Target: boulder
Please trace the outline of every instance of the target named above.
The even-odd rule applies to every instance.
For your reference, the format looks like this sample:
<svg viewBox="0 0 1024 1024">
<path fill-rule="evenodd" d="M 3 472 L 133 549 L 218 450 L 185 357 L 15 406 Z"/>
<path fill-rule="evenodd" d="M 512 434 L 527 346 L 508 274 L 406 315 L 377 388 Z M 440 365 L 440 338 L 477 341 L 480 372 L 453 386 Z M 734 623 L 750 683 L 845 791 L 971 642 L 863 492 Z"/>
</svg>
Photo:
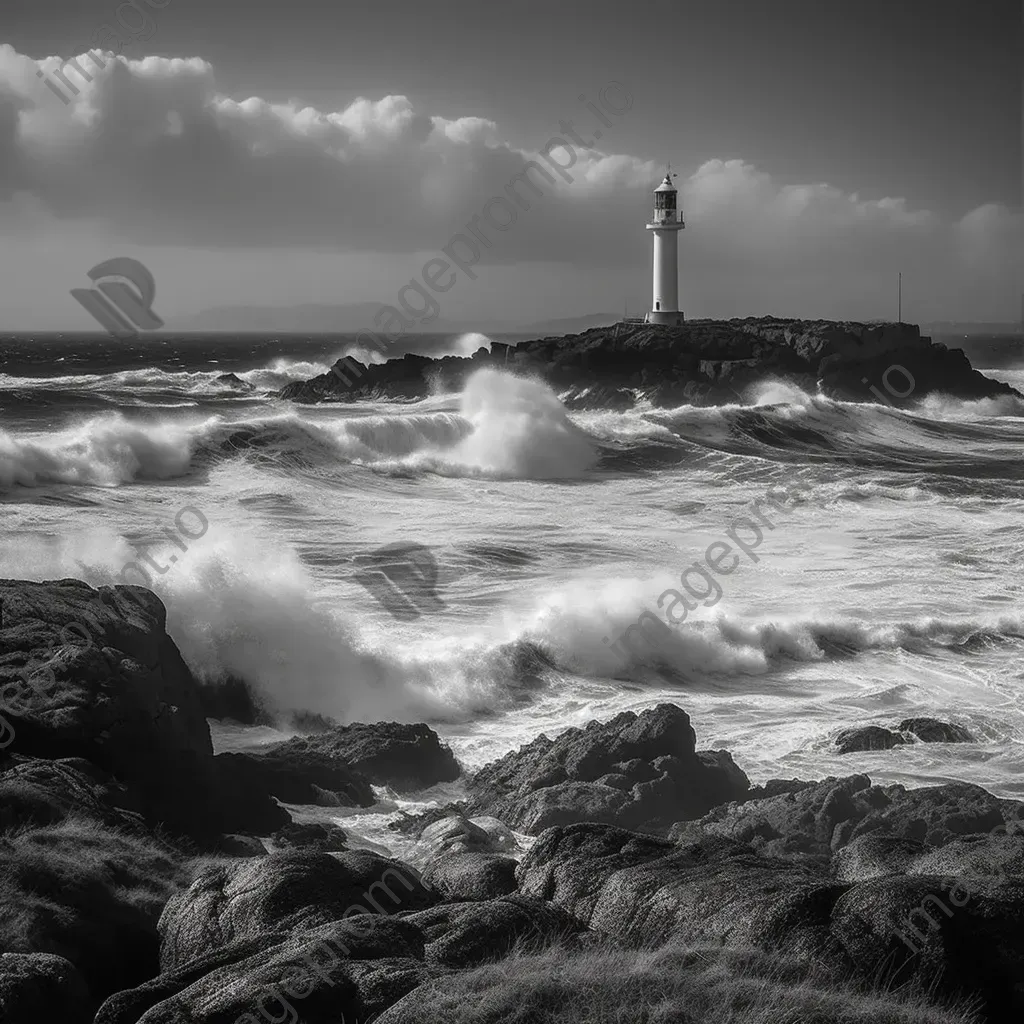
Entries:
<svg viewBox="0 0 1024 1024">
<path fill-rule="evenodd" d="M 309 929 L 357 913 L 393 913 L 430 906 L 437 900 L 421 883 L 417 873 L 406 864 L 359 850 L 335 855 L 313 851 L 298 850 L 274 853 L 264 857 L 211 865 L 203 869 L 189 887 L 170 898 L 159 920 L 161 967 L 166 973 L 226 943 L 271 931 L 290 932 Z"/>
<path fill-rule="evenodd" d="M 468 784 L 468 811 L 493 815 L 515 828 L 534 835 L 554 825 L 593 820 L 653 832 L 664 831 L 674 820 L 697 817 L 719 803 L 743 797 L 750 784 L 726 751 L 696 752 L 694 732 L 687 714 L 675 705 L 663 704 L 639 714 L 625 712 L 606 723 L 591 722 L 584 729 L 572 728 L 552 740 L 544 736 L 478 771 Z"/>
<path fill-rule="evenodd" d="M 199 697 L 199 687 L 166 630 L 166 610 L 153 592 L 137 586 L 93 587 L 74 579 L 40 583 L 0 579 L 0 703 L 15 735 L 6 752 L 46 759 L 83 759 L 110 774 L 126 787 L 132 803 L 148 822 L 204 841 L 225 831 L 248 830 L 268 808 L 266 799 L 253 803 L 254 819 L 240 820 L 240 808 L 224 799 L 216 780 L 210 734 Z"/>
<path fill-rule="evenodd" d="M 831 777 L 816 783 L 769 783 L 764 789 L 752 790 L 750 799 L 716 807 L 698 821 L 676 824 L 669 834 L 677 840 L 694 839 L 709 833 L 749 844 L 765 855 L 827 863 L 832 853 L 862 835 L 875 833 L 939 846 L 957 837 L 988 832 L 1024 818 L 1024 804 L 996 798 L 977 785 L 955 783 L 909 790 L 900 785 L 878 787 L 864 774 L 839 779 Z"/>
<path fill-rule="evenodd" d="M 348 836 L 341 827 L 332 823 L 308 822 L 290 824 L 279 830 L 270 837 L 275 849 L 309 849 L 321 852 L 340 852 L 348 849 Z"/>
<path fill-rule="evenodd" d="M 916 858 L 920 857 L 926 850 L 924 843 L 919 840 L 876 832 L 858 836 L 851 842 L 835 851 L 832 860 L 832 870 L 838 880 L 852 882 L 864 881 L 875 878 L 906 873 Z"/>
<path fill-rule="evenodd" d="M 238 377 L 235 373 L 231 372 L 218 375 L 215 379 L 216 382 L 233 390 L 250 393 L 256 390 L 254 385 Z"/>
<path fill-rule="evenodd" d="M 920 741 L 929 743 L 934 742 L 959 743 L 973 742 L 973 737 L 964 727 L 930 718 L 907 718 L 897 726 L 898 731 L 913 733 Z"/>
<path fill-rule="evenodd" d="M 670 942 L 771 946 L 783 945 L 794 954 L 831 960 L 842 959 L 829 931 L 832 907 L 847 888 L 811 867 L 760 857 L 748 846 L 716 837 L 681 845 L 605 825 L 579 824 L 546 830 L 524 858 L 517 873 L 521 893 L 551 901 L 593 929 L 635 945 L 655 946 Z"/>
<path fill-rule="evenodd" d="M 563 910 L 541 899 L 520 895 L 510 895 L 481 902 L 447 903 L 406 916 L 405 920 L 421 928 L 426 940 L 426 958 L 428 962 L 450 968 L 462 968 L 501 958 L 516 946 L 526 943 L 535 947 L 553 944 L 581 931 L 581 924 Z"/>
<path fill-rule="evenodd" d="M 855 885 L 835 903 L 831 930 L 858 971 L 865 977 L 884 975 L 892 987 L 911 981 L 950 997 L 981 994 L 988 1020 L 1016 1020 L 1024 1010 L 1024 988 L 1018 983 L 1024 972 L 1024 886 L 1018 881 L 1003 882 L 990 879 L 958 879 L 921 876 L 880 878 Z"/>
<path fill-rule="evenodd" d="M 954 743 L 973 742 L 973 737 L 964 727 L 930 718 L 911 718 L 903 721 L 894 729 L 875 726 L 867 726 L 844 730 L 835 738 L 839 754 L 864 751 L 885 750 L 914 741 L 929 742 L 947 742 Z"/>
<path fill-rule="evenodd" d="M 906 742 L 901 734 L 879 726 L 867 726 L 844 730 L 836 736 L 836 744 L 840 754 L 855 752 L 890 749 Z"/>
<path fill-rule="evenodd" d="M 101 1007 L 95 1024 L 180 1024 L 184 1022 L 304 1021 L 308 1024 L 336 1024 L 343 1020 L 370 1020 L 419 985 L 437 977 L 440 972 L 424 963 L 424 936 L 414 924 L 392 917 L 363 914 L 288 934 L 264 933 L 217 949 L 130 992 L 119 993 Z"/>
<path fill-rule="evenodd" d="M 259 756 L 263 761 L 302 766 L 307 771 L 350 773 L 364 776 L 376 785 L 387 785 L 401 792 L 415 791 L 458 778 L 461 770 L 452 752 L 429 727 L 423 724 L 382 722 L 334 727 L 315 735 L 296 737 L 260 752 Z"/>
<path fill-rule="evenodd" d="M 515 874 L 517 861 L 512 858 L 493 853 L 463 852 L 442 855 L 430 861 L 422 876 L 423 884 L 439 893 L 445 902 L 488 900 L 513 893 L 517 887 Z"/>
<path fill-rule="evenodd" d="M 3 953 L 0 957 L 0 1019 L 7 1024 L 32 1024 L 58 1021 L 62 1024 L 89 1024 L 95 1005 L 84 981 L 74 966 L 62 957 L 46 953 Z"/>
</svg>

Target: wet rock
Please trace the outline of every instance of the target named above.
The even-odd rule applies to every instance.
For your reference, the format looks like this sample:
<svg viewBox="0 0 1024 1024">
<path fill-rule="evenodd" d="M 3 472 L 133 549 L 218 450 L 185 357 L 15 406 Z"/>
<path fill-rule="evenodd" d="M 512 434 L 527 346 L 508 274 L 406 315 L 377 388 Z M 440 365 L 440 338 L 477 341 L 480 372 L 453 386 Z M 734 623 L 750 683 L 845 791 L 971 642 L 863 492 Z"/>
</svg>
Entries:
<svg viewBox="0 0 1024 1024">
<path fill-rule="evenodd" d="M 480 902 L 443 904 L 427 910 L 408 915 L 405 919 L 421 928 L 426 939 L 426 957 L 428 962 L 451 968 L 461 968 L 500 958 L 521 943 L 539 946 L 552 944 L 581 930 L 580 922 L 560 908 L 540 899 L 521 895 L 511 895 Z"/>
<path fill-rule="evenodd" d="M 438 892 L 443 900 L 450 902 L 461 901 L 480 901 L 492 899 L 513 893 L 517 887 L 515 873 L 518 862 L 512 858 L 493 853 L 463 852 L 444 854 L 432 860 L 425 869 L 422 878 L 424 885 Z"/>
<path fill-rule="evenodd" d="M 842 731 L 835 739 L 839 754 L 877 750 L 886 750 L 905 743 L 905 739 L 897 732 L 877 726 L 866 726 Z"/>
<path fill-rule="evenodd" d="M 970 733 L 964 728 L 954 724 L 942 722 L 933 718 L 911 718 L 903 721 L 897 727 L 899 731 L 913 733 L 920 741 L 929 743 L 933 742 L 962 743 L 974 741 Z"/>
<path fill-rule="evenodd" d="M 88 1024 L 92 1019 L 93 1001 L 85 983 L 74 966 L 62 957 L 46 953 L 5 953 L 0 956 L 0 1019 L 7 1024 L 33 1024 L 53 1021 L 62 1024 Z"/>
<path fill-rule="evenodd" d="M 458 778 L 461 770 L 452 752 L 429 727 L 423 724 L 381 723 L 337 726 L 310 736 L 296 737 L 262 751 L 260 757 L 265 760 L 302 765 L 309 770 L 321 770 L 328 773 L 335 767 L 364 776 L 377 785 L 387 785 L 399 791 L 415 791 Z"/>
<path fill-rule="evenodd" d="M 280 754 L 262 751 L 258 753 L 223 753 L 216 756 L 215 761 L 220 785 L 241 804 L 254 804 L 252 809 L 246 808 L 246 817 L 255 817 L 255 807 L 263 807 L 270 796 L 287 803 L 329 806 L 372 806 L 375 800 L 369 779 L 351 769 L 342 761 L 308 757 L 297 751 Z M 254 831 L 272 831 L 288 823 L 287 813 L 274 816 L 269 815 Z"/>
<path fill-rule="evenodd" d="M 549 826 L 584 821 L 596 821 L 655 832 L 666 829 L 673 820 L 696 817 L 717 804 L 743 796 L 750 784 L 726 751 L 697 752 L 690 718 L 676 705 L 662 704 L 639 715 L 627 711 L 606 723 L 590 722 L 585 729 L 569 729 L 553 741 L 544 736 L 480 770 L 469 782 L 469 811 L 493 815 L 515 828 L 535 835 Z"/>
<path fill-rule="evenodd" d="M 166 973 L 224 944 L 270 931 L 307 930 L 352 914 L 365 912 L 387 914 L 430 906 L 438 899 L 423 886 L 416 872 L 406 864 L 359 850 L 336 854 L 300 850 L 275 853 L 259 859 L 227 862 L 205 868 L 188 888 L 168 901 L 159 922 L 161 967 Z"/>
<path fill-rule="evenodd" d="M 332 823 L 307 822 L 309 823 L 293 823 L 279 830 L 270 837 L 275 849 L 307 849 L 323 852 L 340 852 L 348 849 L 348 836 L 341 827 Z"/>
<path fill-rule="evenodd" d="M 256 390 L 254 385 L 240 378 L 233 372 L 218 375 L 215 379 L 216 382 L 235 390 L 250 393 Z"/>
<path fill-rule="evenodd" d="M 0 579 L 3 625 L 0 631 L 0 701 L 15 733 L 9 752 L 45 759 L 81 758 L 108 772 L 127 787 L 145 818 L 168 829 L 200 837 L 245 828 L 245 823 L 224 824 L 227 807 L 215 782 L 210 734 L 199 698 L 199 687 L 166 630 L 166 612 L 158 597 L 140 586 L 93 587 L 74 579 L 41 583 Z"/>
<path fill-rule="evenodd" d="M 973 742 L 973 737 L 963 727 L 930 718 L 914 718 L 904 720 L 894 730 L 873 725 L 844 730 L 835 739 L 840 754 L 855 752 L 890 749 L 911 742 L 947 742 L 952 743 Z"/>
</svg>

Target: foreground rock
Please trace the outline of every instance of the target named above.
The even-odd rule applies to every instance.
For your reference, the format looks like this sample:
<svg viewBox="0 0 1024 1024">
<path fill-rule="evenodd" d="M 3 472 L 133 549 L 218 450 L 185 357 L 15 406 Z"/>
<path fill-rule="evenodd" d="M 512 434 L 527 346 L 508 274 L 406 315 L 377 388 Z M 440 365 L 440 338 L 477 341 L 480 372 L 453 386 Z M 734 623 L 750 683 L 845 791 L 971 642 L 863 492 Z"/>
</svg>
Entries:
<svg viewBox="0 0 1024 1024">
<path fill-rule="evenodd" d="M 415 925 L 398 919 L 367 914 L 345 920 L 336 920 L 289 934 L 268 933 L 228 943 L 137 988 L 114 995 L 100 1009 L 94 1024 L 134 1024 L 142 1018 L 146 1024 L 180 1024 L 184 1021 L 213 1022 L 301 1020 L 310 1024 L 337 1024 L 342 1020 L 368 1021 L 417 986 L 441 973 L 424 962 L 424 936 Z"/>
<path fill-rule="evenodd" d="M 585 408 L 599 389 L 619 408 L 636 401 L 622 389 L 640 389 L 654 405 L 673 406 L 692 401 L 696 389 L 710 401 L 735 401 L 737 392 L 767 377 L 786 379 L 813 393 L 820 386 L 827 395 L 851 400 L 878 401 L 869 387 L 883 388 L 882 379 L 894 365 L 905 368 L 913 382 L 898 370 L 888 377 L 894 404 L 916 401 L 935 390 L 970 399 L 1018 393 L 972 369 L 964 353 L 922 337 L 917 326 L 910 324 L 809 321 L 763 317 L 724 321 L 694 320 L 676 328 L 631 323 L 598 328 L 577 335 L 522 342 L 513 347 L 496 343 L 469 358 L 406 356 L 368 367 L 347 358 L 336 363 L 336 371 L 284 387 L 280 397 L 306 402 L 350 400 L 354 397 L 424 398 L 436 389 L 459 390 L 472 371 L 487 368 L 538 375 L 557 388 L 574 388 L 573 403 Z"/>
<path fill-rule="evenodd" d="M 546 831 L 522 861 L 518 874 L 521 892 L 550 900 L 594 929 L 639 946 L 712 944 L 786 950 L 787 957 L 826 965 L 837 982 L 855 972 L 866 980 L 883 975 L 895 985 L 911 982 L 951 997 L 979 994 L 991 1020 L 1024 1011 L 1024 987 L 1018 983 L 1024 969 L 1024 879 L 979 877 L 972 882 L 933 875 L 895 876 L 853 884 L 837 882 L 822 867 L 763 857 L 746 845 L 714 835 L 680 845 L 603 825 L 575 825 Z"/>
<path fill-rule="evenodd" d="M 0 702 L 14 737 L 6 752 L 47 759 L 78 758 L 91 763 L 125 784 L 139 812 L 151 823 L 202 839 L 252 826 L 230 801 L 225 801 L 215 775 L 210 734 L 199 698 L 199 687 L 166 630 L 166 613 L 162 602 L 149 590 L 133 586 L 92 588 L 78 579 L 42 583 L 0 580 Z M 253 806 L 257 818 L 269 808 L 265 799 Z"/>
<path fill-rule="evenodd" d="M 410 866 L 371 853 L 351 851 L 335 855 L 303 850 L 276 853 L 257 859 L 224 863 L 206 868 L 187 889 L 173 896 L 166 905 L 158 925 L 161 937 L 160 961 L 164 973 L 181 967 L 196 957 L 207 955 L 224 944 L 270 932 L 292 932 L 339 920 L 349 913 L 392 913 L 429 907 L 438 898 L 427 890 Z"/>
<path fill-rule="evenodd" d="M 726 751 L 695 751 L 695 733 L 685 712 L 674 705 L 662 704 L 639 715 L 626 711 L 607 723 L 590 722 L 585 729 L 569 729 L 553 741 L 543 736 L 498 761 L 484 767 L 469 781 L 469 811 L 493 815 L 513 827 L 534 835 L 551 826 L 585 821 L 602 822 L 650 832 L 663 832 L 676 820 L 697 817 L 720 803 L 744 797 L 750 783 Z"/>
<path fill-rule="evenodd" d="M 63 1024 L 88 1024 L 92 1019 L 93 1001 L 83 980 L 73 965 L 62 957 L 44 953 L 23 954 L 5 953 L 0 956 L 0 1019 L 11 1024 L 30 1024 L 30 1022 L 59 1021 Z"/>
</svg>

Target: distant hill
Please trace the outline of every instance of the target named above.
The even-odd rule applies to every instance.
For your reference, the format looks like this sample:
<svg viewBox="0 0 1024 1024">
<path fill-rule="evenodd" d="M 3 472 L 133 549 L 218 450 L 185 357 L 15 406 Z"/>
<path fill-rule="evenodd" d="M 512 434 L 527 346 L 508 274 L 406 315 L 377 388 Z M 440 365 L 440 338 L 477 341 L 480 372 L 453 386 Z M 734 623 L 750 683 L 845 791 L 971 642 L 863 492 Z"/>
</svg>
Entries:
<svg viewBox="0 0 1024 1024">
<path fill-rule="evenodd" d="M 176 318 L 167 328 L 173 331 L 302 334 L 352 334 L 367 328 L 373 329 L 374 320 L 382 304 L 375 301 L 342 305 L 306 304 L 290 306 L 228 306 L 212 307 L 189 317 Z M 436 334 L 475 332 L 503 334 L 565 335 L 615 323 L 617 315 L 600 313 L 528 323 L 494 320 L 452 320 L 440 318 L 427 324 L 416 323 L 407 333 Z"/>
</svg>

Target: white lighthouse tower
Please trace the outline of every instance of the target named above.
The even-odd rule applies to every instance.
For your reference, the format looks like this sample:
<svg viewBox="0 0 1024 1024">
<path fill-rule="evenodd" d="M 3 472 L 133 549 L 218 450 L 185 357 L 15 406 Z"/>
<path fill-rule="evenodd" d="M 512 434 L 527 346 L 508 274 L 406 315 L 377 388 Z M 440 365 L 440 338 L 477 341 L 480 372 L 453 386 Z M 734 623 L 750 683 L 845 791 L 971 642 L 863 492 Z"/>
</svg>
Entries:
<svg viewBox="0 0 1024 1024">
<path fill-rule="evenodd" d="M 645 226 L 653 235 L 653 285 L 652 308 L 645 318 L 646 323 L 669 325 L 681 325 L 685 317 L 678 307 L 678 232 L 686 227 L 677 210 L 677 191 L 672 182 L 673 175 L 669 167 L 664 179 L 654 192 L 655 202 L 653 220 Z"/>
</svg>

